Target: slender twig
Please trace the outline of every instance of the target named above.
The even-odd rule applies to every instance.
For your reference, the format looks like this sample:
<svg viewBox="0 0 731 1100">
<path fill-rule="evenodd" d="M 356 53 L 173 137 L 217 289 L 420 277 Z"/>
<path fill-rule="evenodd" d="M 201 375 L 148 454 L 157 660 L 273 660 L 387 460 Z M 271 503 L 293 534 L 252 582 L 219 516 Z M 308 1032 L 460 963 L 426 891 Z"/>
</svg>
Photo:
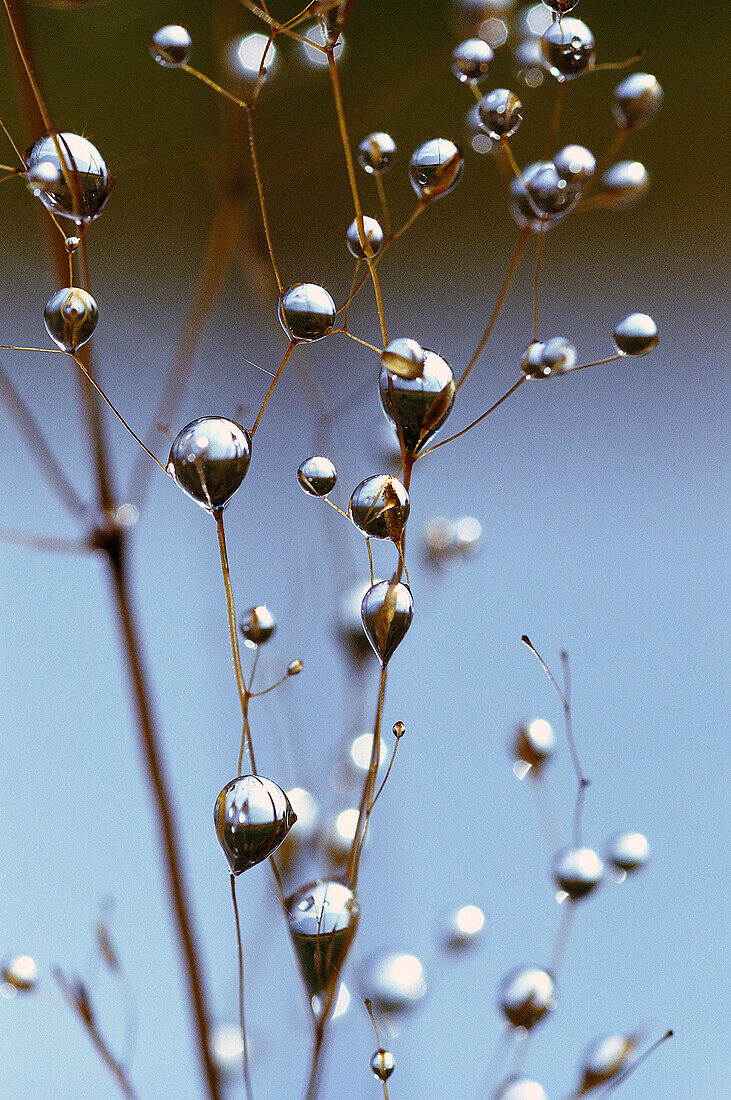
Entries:
<svg viewBox="0 0 731 1100">
<path fill-rule="evenodd" d="M 92 549 L 87 541 L 78 539 L 41 535 L 13 528 L 0 527 L 0 542 L 37 550 L 65 553 L 89 553 Z"/>
<path fill-rule="evenodd" d="M 292 340 L 276 373 L 269 387 L 250 433 L 253 438 L 257 430 L 270 399 L 280 379 L 284 369 L 294 349 L 297 345 L 297 341 Z"/>
<path fill-rule="evenodd" d="M 242 1042 L 242 1067 L 244 1086 L 248 1100 L 253 1100 L 253 1092 L 250 1073 L 245 1011 L 244 970 L 242 940 L 236 893 L 235 877 L 232 872 L 230 876 L 230 885 L 236 932 L 238 956 L 238 977 L 239 989 L 238 996 L 239 1018 Z"/>
<path fill-rule="evenodd" d="M 375 721 L 369 766 L 365 779 L 359 807 L 358 819 L 348 860 L 346 876 L 352 888 L 356 888 L 367 822 L 368 812 L 371 807 L 380 758 L 381 728 L 387 676 L 387 666 L 383 665 L 381 670 Z"/>
<path fill-rule="evenodd" d="M 552 952 L 549 968 L 552 977 L 556 980 L 563 962 L 573 922 L 575 903 L 569 898 L 565 898 L 562 913 Z"/>
</svg>

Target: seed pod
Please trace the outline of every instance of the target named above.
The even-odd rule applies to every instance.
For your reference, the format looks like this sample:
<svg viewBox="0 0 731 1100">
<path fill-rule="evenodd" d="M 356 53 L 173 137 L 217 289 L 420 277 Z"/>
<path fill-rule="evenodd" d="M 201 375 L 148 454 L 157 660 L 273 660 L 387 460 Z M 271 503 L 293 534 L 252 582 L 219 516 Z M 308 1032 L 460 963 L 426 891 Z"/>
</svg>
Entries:
<svg viewBox="0 0 731 1100">
<path fill-rule="evenodd" d="M 664 91 L 655 76 L 645 73 L 633 73 L 625 78 L 614 90 L 612 109 L 618 125 L 622 128 L 632 130 L 640 128 L 648 124 L 660 110 L 664 97 Z"/>
<path fill-rule="evenodd" d="M 188 62 L 192 46 L 191 37 L 187 29 L 179 25 L 167 25 L 158 29 L 152 36 L 150 42 L 150 51 L 153 58 L 159 65 L 169 68 L 175 68 L 180 67 Z"/>
<path fill-rule="evenodd" d="M 595 851 L 584 847 L 566 848 L 557 853 L 553 862 L 553 877 L 558 887 L 568 895 L 570 899 L 576 901 L 589 895 L 601 882 L 603 875 L 603 863 Z"/>
<path fill-rule="evenodd" d="M 329 335 L 332 330 L 336 314 L 335 304 L 329 293 L 321 286 L 309 283 L 301 283 L 285 288 L 280 298 L 278 310 L 280 322 L 286 333 L 293 340 L 300 342 L 313 342 Z"/>
<path fill-rule="evenodd" d="M 269 857 L 277 850 L 296 820 L 296 815 L 284 791 L 274 782 L 261 776 L 243 775 L 229 782 L 220 793 L 214 806 L 214 821 L 218 840 L 234 875 L 238 875 Z"/>
<path fill-rule="evenodd" d="M 423 204 L 445 196 L 455 188 L 461 179 L 464 169 L 464 160 L 461 150 L 452 142 L 446 139 L 438 138 L 423 143 L 415 150 L 410 161 L 410 180 L 417 195 Z"/>
<path fill-rule="evenodd" d="M 376 132 L 369 135 L 361 141 L 358 152 L 359 162 L 362 168 L 369 174 L 380 175 L 392 166 L 396 153 L 396 144 L 391 136 L 382 132 Z"/>
<path fill-rule="evenodd" d="M 206 510 L 216 510 L 224 508 L 241 484 L 248 470 L 251 457 L 251 437 L 249 432 L 237 423 L 222 417 L 204 417 L 193 421 L 178 433 L 169 455 L 167 470 L 181 489 Z"/>
<path fill-rule="evenodd" d="M 390 539 L 397 543 L 400 539 L 409 515 L 410 506 L 408 493 L 400 481 L 390 475 L 377 475 L 363 480 L 355 489 L 350 499 L 349 513 L 356 526 L 367 536 L 378 539 Z"/>
<path fill-rule="evenodd" d="M 384 414 L 398 436 L 400 428 L 407 454 L 415 457 L 442 425 L 451 411 L 456 391 L 453 371 L 445 359 L 425 348 L 422 375 L 413 379 L 393 376 L 387 369 L 382 367 L 379 377 L 379 394 Z"/>
<path fill-rule="evenodd" d="M 502 980 L 499 990 L 499 1005 L 507 1020 L 515 1027 L 522 1027 L 529 1030 L 539 1022 L 555 1005 L 555 984 L 549 972 L 536 968 L 516 968 L 508 973 Z"/>
<path fill-rule="evenodd" d="M 322 1006 L 321 999 L 334 988 L 356 931 L 359 917 L 359 909 L 353 890 L 346 884 L 337 879 L 326 879 L 312 882 L 302 887 L 285 901 L 289 929 L 298 959 L 304 982 L 310 995 L 313 1011 L 316 1015 Z"/>
<path fill-rule="evenodd" d="M 48 301 L 44 310 L 44 323 L 48 333 L 61 350 L 71 353 L 76 351 L 90 340 L 96 328 L 99 317 L 98 309 L 95 299 L 86 291 L 77 287 L 66 287 L 55 292 Z"/>
<path fill-rule="evenodd" d="M 375 583 L 366 593 L 361 604 L 361 614 L 364 631 L 374 651 L 379 658 L 383 667 L 387 665 L 394 652 L 405 636 L 412 622 L 414 610 L 410 589 L 404 584 L 394 580 Z"/>
<path fill-rule="evenodd" d="M 97 148 L 85 138 L 73 133 L 63 132 L 39 138 L 26 155 L 29 187 L 52 214 L 71 219 L 80 225 L 90 221 L 99 215 L 111 192 L 114 180 Z"/>
<path fill-rule="evenodd" d="M 491 139 L 496 141 L 513 136 L 522 122 L 522 104 L 519 98 L 510 90 L 503 88 L 498 88 L 485 95 L 478 105 L 479 116 L 483 127 Z"/>
</svg>

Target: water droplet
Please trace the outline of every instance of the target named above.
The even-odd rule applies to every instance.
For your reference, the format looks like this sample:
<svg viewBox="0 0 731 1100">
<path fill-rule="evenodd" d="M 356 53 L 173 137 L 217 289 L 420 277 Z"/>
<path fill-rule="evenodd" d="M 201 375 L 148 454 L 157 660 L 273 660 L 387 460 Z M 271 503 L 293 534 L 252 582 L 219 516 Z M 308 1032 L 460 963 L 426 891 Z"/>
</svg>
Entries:
<svg viewBox="0 0 731 1100">
<path fill-rule="evenodd" d="M 390 1033 L 394 1033 L 402 1019 L 419 1007 L 427 992 L 426 974 L 422 961 L 413 953 L 396 951 L 392 952 L 378 952 L 368 957 L 360 968 L 359 981 L 363 996 L 370 1000 L 377 1017 L 383 1017 Z"/>
<path fill-rule="evenodd" d="M 541 363 L 542 377 L 556 376 L 569 372 L 576 366 L 577 356 L 575 347 L 565 337 L 554 337 L 546 342 L 541 353 Z"/>
<path fill-rule="evenodd" d="M 596 159 L 590 151 L 581 145 L 574 144 L 566 146 L 556 153 L 553 162 L 559 177 L 566 182 L 571 189 L 578 190 L 592 179 L 596 168 Z"/>
<path fill-rule="evenodd" d="M 392 728 L 393 736 L 399 739 L 405 735 L 406 729 L 405 724 L 399 720 L 395 722 Z"/>
<path fill-rule="evenodd" d="M 193 421 L 180 431 L 173 442 L 166 468 L 180 488 L 201 506 L 208 510 L 223 508 L 240 486 L 248 470 L 251 457 L 251 437 L 248 431 L 235 422 L 222 417 L 204 417 Z"/>
<path fill-rule="evenodd" d="M 392 1074 L 395 1067 L 394 1059 L 391 1052 L 380 1047 L 371 1057 L 370 1066 L 375 1077 L 381 1081 L 385 1081 L 389 1079 Z"/>
<path fill-rule="evenodd" d="M 309 283 L 298 283 L 283 290 L 278 307 L 279 319 L 286 333 L 294 340 L 300 342 L 312 342 L 327 336 L 332 330 L 336 314 L 335 304 L 329 293 L 320 285 Z"/>
<path fill-rule="evenodd" d="M 588 26 L 578 19 L 572 17 L 554 22 L 543 32 L 541 40 L 544 56 L 551 72 L 554 76 L 564 79 L 571 79 L 594 67 L 595 59 L 594 37 Z"/>
<path fill-rule="evenodd" d="M 407 521 L 410 507 L 408 494 L 402 483 L 390 475 L 377 475 L 365 479 L 354 490 L 349 503 L 349 513 L 356 526 L 367 536 L 378 539 L 390 539 L 395 542 L 399 541 Z"/>
<path fill-rule="evenodd" d="M 581 1091 L 586 1092 L 616 1077 L 631 1062 L 637 1043 L 637 1037 L 633 1035 L 624 1035 L 616 1033 L 598 1037 L 586 1046 L 582 1056 L 581 1075 Z"/>
<path fill-rule="evenodd" d="M 381 174 L 392 166 L 396 153 L 396 144 L 391 136 L 382 132 L 374 132 L 362 140 L 359 146 L 358 155 L 360 166 L 369 174 Z"/>
<path fill-rule="evenodd" d="M 171 68 L 180 67 L 188 62 L 192 47 L 191 36 L 185 27 L 178 25 L 167 25 L 158 29 L 152 36 L 150 42 L 150 51 L 153 58 L 160 66 Z"/>
<path fill-rule="evenodd" d="M 326 827 L 324 837 L 324 847 L 331 862 L 337 866 L 344 864 L 348 859 L 356 833 L 359 816 L 358 808 L 351 807 L 338 812 Z"/>
<path fill-rule="evenodd" d="M 218 840 L 234 875 L 238 875 L 261 862 L 275 852 L 296 820 L 296 815 L 284 791 L 274 782 L 261 776 L 243 775 L 229 782 L 220 793 L 214 806 L 214 821 Z"/>
<path fill-rule="evenodd" d="M 295 787 L 286 792 L 297 818 L 288 836 L 288 840 L 296 840 L 297 844 L 301 846 L 313 843 L 317 833 L 319 820 L 319 808 L 316 800 L 308 790 L 300 787 Z"/>
<path fill-rule="evenodd" d="M 498 141 L 502 138 L 510 138 L 518 129 L 522 120 L 522 104 L 519 98 L 510 90 L 503 88 L 498 88 L 490 92 L 481 99 L 478 106 L 479 114 L 482 125 L 492 140 Z"/>
<path fill-rule="evenodd" d="M 511 1077 L 502 1085 L 494 1095 L 493 1100 L 547 1100 L 547 1096 L 542 1086 L 534 1080 L 521 1077 Z"/>
<path fill-rule="evenodd" d="M 601 194 L 605 206 L 615 210 L 628 208 L 640 199 L 648 191 L 650 184 L 650 176 L 643 164 L 637 161 L 620 161 L 609 167 L 603 174 L 601 178 Z"/>
<path fill-rule="evenodd" d="M 513 749 L 516 759 L 524 762 L 538 771 L 553 754 L 555 750 L 556 738 L 552 727 L 546 720 L 538 718 L 518 725 L 515 731 L 513 743 Z"/>
<path fill-rule="evenodd" d="M 472 904 L 466 904 L 448 913 L 444 921 L 441 937 L 442 943 L 445 949 L 451 952 L 457 952 L 473 946 L 480 942 L 486 932 L 486 925 L 485 914 L 479 906 Z"/>
<path fill-rule="evenodd" d="M 476 85 L 486 76 L 494 56 L 491 46 L 482 38 L 472 38 L 461 42 L 452 52 L 452 68 L 455 75 L 460 82 Z"/>
<path fill-rule="evenodd" d="M 294 659 L 287 667 L 287 675 L 290 676 L 298 675 L 303 669 L 303 663 L 301 659 Z"/>
<path fill-rule="evenodd" d="M 111 192 L 114 180 L 97 148 L 85 138 L 73 133 L 63 132 L 56 135 L 63 157 L 63 162 L 54 139 L 50 134 L 40 138 L 27 153 L 28 183 L 32 191 L 53 214 L 74 220 L 78 225 L 87 222 L 99 215 Z M 64 173 L 64 169 L 71 182 L 71 187 Z"/>
<path fill-rule="evenodd" d="M 414 610 L 413 601 L 410 590 L 406 585 L 394 580 L 377 582 L 366 593 L 361 604 L 361 614 L 364 631 L 381 663 L 385 667 L 406 634 L 412 622 Z"/>
<path fill-rule="evenodd" d="M 384 241 L 384 232 L 379 222 L 371 217 L 363 216 L 363 224 L 365 236 L 371 248 L 372 256 L 378 255 Z M 365 259 L 366 253 L 360 242 L 357 218 L 348 227 L 346 238 L 347 247 L 354 258 Z"/>
<path fill-rule="evenodd" d="M 415 340 L 408 338 L 398 338 L 389 342 L 381 353 L 382 366 L 394 376 L 410 380 L 420 377 L 423 372 L 425 360 L 425 351 Z"/>
<path fill-rule="evenodd" d="M 560 890 L 565 892 L 574 901 L 588 896 L 601 882 L 603 875 L 603 863 L 595 851 L 584 847 L 564 848 L 555 855 L 553 862 L 553 877 Z"/>
<path fill-rule="evenodd" d="M 536 1025 L 555 1005 L 555 985 L 553 979 L 548 972 L 537 968 L 515 968 L 504 977 L 499 987 L 499 1005 L 506 1018 L 513 1026 L 529 1029 Z"/>
<path fill-rule="evenodd" d="M 407 454 L 416 456 L 442 425 L 451 411 L 456 391 L 453 372 L 446 360 L 429 349 L 424 349 L 424 366 L 421 376 L 411 379 L 394 376 L 382 366 L 379 377 L 379 394 L 384 414 L 398 436 L 400 427 Z"/>
<path fill-rule="evenodd" d="M 0 969 L 0 982 L 8 985 L 16 992 L 31 992 L 37 987 L 39 977 L 37 965 L 32 957 L 25 955 L 18 955 L 4 960 Z"/>
<path fill-rule="evenodd" d="M 622 319 L 615 327 L 613 337 L 616 348 L 620 354 L 628 356 L 639 356 L 647 354 L 657 346 L 659 339 L 657 327 L 652 317 L 646 314 L 638 313 L 633 313 Z"/>
<path fill-rule="evenodd" d="M 461 179 L 464 169 L 464 160 L 461 150 L 452 142 L 446 139 L 438 138 L 425 142 L 416 149 L 411 158 L 409 171 L 412 185 L 421 202 L 429 202 L 445 196 L 455 188 Z"/>
<path fill-rule="evenodd" d="M 77 250 L 81 242 L 80 236 L 68 236 L 65 240 L 65 246 L 67 251 L 71 256 Z"/>
<path fill-rule="evenodd" d="M 664 97 L 664 91 L 655 76 L 645 73 L 633 73 L 625 78 L 614 90 L 612 109 L 618 125 L 629 130 L 640 128 L 648 124 L 660 110 Z"/>
<path fill-rule="evenodd" d="M 619 872 L 632 873 L 645 866 L 649 859 L 650 853 L 650 845 L 645 836 L 638 832 L 623 832 L 615 834 L 607 843 L 606 850 L 606 858 Z"/>
<path fill-rule="evenodd" d="M 44 310 L 44 322 L 47 331 L 58 347 L 67 352 L 75 352 L 90 340 L 96 328 L 99 317 L 98 309 L 95 299 L 86 291 L 77 287 L 66 287 L 55 292 L 48 301 Z"/>
<path fill-rule="evenodd" d="M 270 610 L 264 604 L 248 609 L 243 616 L 240 623 L 240 630 L 247 644 L 251 646 L 262 645 L 272 637 L 276 630 L 276 621 Z"/>
<path fill-rule="evenodd" d="M 336 982 L 357 928 L 359 909 L 354 893 L 348 885 L 335 878 L 310 882 L 295 892 L 285 901 L 289 929 L 299 962 L 304 982 L 311 998 L 323 998 Z M 317 1006 L 313 1003 L 313 1011 L 317 1014 Z"/>
<path fill-rule="evenodd" d="M 261 73 L 262 79 L 269 77 L 275 68 L 278 61 L 278 50 L 269 37 L 259 32 L 254 32 L 237 38 L 230 42 L 226 51 L 227 66 L 232 76 L 251 85 L 258 80 Z M 266 59 L 262 70 L 262 63 L 266 55 Z"/>
<path fill-rule="evenodd" d="M 327 496 L 334 487 L 337 480 L 337 472 L 331 460 L 322 456 L 312 456 L 299 465 L 297 476 L 300 486 L 307 494 L 319 497 Z"/>
</svg>

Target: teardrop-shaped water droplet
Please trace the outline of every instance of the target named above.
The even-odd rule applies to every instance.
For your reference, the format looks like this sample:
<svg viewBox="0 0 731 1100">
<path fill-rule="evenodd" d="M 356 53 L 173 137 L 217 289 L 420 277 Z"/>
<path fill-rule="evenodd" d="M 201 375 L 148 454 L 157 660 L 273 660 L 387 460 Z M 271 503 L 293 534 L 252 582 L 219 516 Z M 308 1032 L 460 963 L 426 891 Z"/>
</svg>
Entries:
<svg viewBox="0 0 731 1100">
<path fill-rule="evenodd" d="M 287 899 L 285 903 L 290 934 L 297 954 L 304 983 L 313 1002 L 313 1011 L 323 1004 L 338 978 L 357 928 L 359 909 L 353 890 L 345 883 L 337 879 L 326 879 L 312 882 L 302 887 Z"/>
<path fill-rule="evenodd" d="M 262 776 L 244 775 L 229 782 L 220 793 L 214 806 L 214 821 L 218 840 L 234 875 L 238 875 L 266 859 L 276 851 L 297 819 L 286 793 L 274 782 Z"/>
<path fill-rule="evenodd" d="M 47 331 L 59 348 L 67 352 L 75 352 L 90 340 L 96 328 L 99 317 L 98 309 L 95 299 L 86 291 L 77 287 L 66 287 L 55 292 L 48 301 L 44 310 L 44 322 Z"/>
<path fill-rule="evenodd" d="M 393 579 L 389 581 L 381 581 L 369 588 L 362 601 L 361 612 L 363 628 L 373 649 L 385 668 L 394 652 L 405 636 L 412 622 L 414 610 L 413 600 L 409 587 Z"/>
<path fill-rule="evenodd" d="M 400 428 L 406 450 L 409 455 L 416 456 L 444 423 L 453 406 L 456 390 L 453 372 L 446 360 L 431 350 L 424 348 L 424 365 L 421 375 L 412 379 L 396 377 L 382 366 L 379 377 L 379 394 L 384 414 L 398 436 Z"/>
</svg>

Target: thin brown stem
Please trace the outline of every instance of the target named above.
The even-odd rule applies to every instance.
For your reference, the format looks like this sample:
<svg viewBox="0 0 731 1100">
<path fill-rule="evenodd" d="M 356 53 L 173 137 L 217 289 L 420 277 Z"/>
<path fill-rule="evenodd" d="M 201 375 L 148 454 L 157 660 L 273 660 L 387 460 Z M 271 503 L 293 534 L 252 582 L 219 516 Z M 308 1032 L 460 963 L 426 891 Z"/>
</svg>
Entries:
<svg viewBox="0 0 731 1100">
<path fill-rule="evenodd" d="M 629 1076 L 635 1072 L 659 1047 L 675 1034 L 671 1028 L 658 1040 L 654 1043 L 636 1060 L 626 1069 L 615 1078 L 601 1094 L 604 1098 L 623 1084 Z"/>
<path fill-rule="evenodd" d="M 326 50 L 339 130 L 345 158 L 347 171 L 355 212 L 359 240 L 373 285 L 383 346 L 387 345 L 388 341 L 382 295 L 371 246 L 365 232 L 362 207 L 359 196 L 354 162 L 344 110 L 340 81 L 334 54 L 334 49 L 331 45 Z"/>
<path fill-rule="evenodd" d="M 206 75 L 195 68 L 186 63 L 179 66 L 180 70 L 185 72 L 194 77 L 214 91 L 227 99 L 236 105 L 247 111 L 249 110 L 249 104 L 230 92 Z"/>
<path fill-rule="evenodd" d="M 280 295 L 284 289 L 275 257 L 262 180 L 259 164 L 256 144 L 252 108 L 247 107 L 246 111 L 250 152 L 253 169 L 268 252 Z"/>
<path fill-rule="evenodd" d="M 550 130 L 547 139 L 544 151 L 544 160 L 548 160 L 554 155 L 558 136 L 560 130 L 561 118 L 565 99 L 566 81 L 557 82 L 557 87 L 555 103 Z"/>
<path fill-rule="evenodd" d="M 537 340 L 539 312 L 539 291 L 541 266 L 544 249 L 545 237 L 545 225 L 542 221 L 538 236 L 536 260 L 533 283 L 533 306 L 532 343 Z"/>
<path fill-rule="evenodd" d="M 473 368 L 479 359 L 500 315 L 509 290 L 519 265 L 521 258 L 532 232 L 531 227 L 524 227 L 520 234 L 502 286 L 490 319 L 481 339 L 468 365 L 458 383 L 456 388 L 458 392 L 469 376 Z"/>
<path fill-rule="evenodd" d="M 372 803 L 380 757 L 381 729 L 387 674 L 387 666 L 383 665 L 381 670 L 375 721 L 369 766 L 365 779 L 359 807 L 359 814 L 355 832 L 349 855 L 346 876 L 352 888 L 356 889 L 368 815 Z"/>
<path fill-rule="evenodd" d="M 375 182 L 383 219 L 383 229 L 387 240 L 392 238 L 392 232 L 390 216 L 387 201 L 382 175 L 379 173 L 375 173 Z"/>
<path fill-rule="evenodd" d="M 132 1085 L 122 1064 L 115 1058 L 97 1025 L 85 988 L 79 984 L 77 988 L 69 981 L 60 969 L 57 967 L 52 970 L 53 976 L 69 1006 L 81 1022 L 99 1055 L 122 1093 L 129 1100 L 137 1100 L 137 1094 Z"/>
<path fill-rule="evenodd" d="M 552 952 L 549 968 L 552 977 L 556 980 L 564 960 L 574 916 L 575 904 L 570 898 L 565 898 L 562 914 Z"/>
<path fill-rule="evenodd" d="M 230 874 L 230 885 L 236 932 L 238 956 L 238 997 L 239 1019 L 242 1041 L 242 1068 L 244 1087 L 248 1100 L 253 1100 L 253 1092 L 250 1074 L 245 1012 L 244 977 L 244 970 L 242 940 L 239 914 L 236 896 L 235 876 Z"/>
<path fill-rule="evenodd" d="M 292 340 L 278 369 L 270 385 L 250 433 L 253 438 L 262 418 L 271 397 L 280 379 L 285 366 L 298 342 Z"/>
</svg>

